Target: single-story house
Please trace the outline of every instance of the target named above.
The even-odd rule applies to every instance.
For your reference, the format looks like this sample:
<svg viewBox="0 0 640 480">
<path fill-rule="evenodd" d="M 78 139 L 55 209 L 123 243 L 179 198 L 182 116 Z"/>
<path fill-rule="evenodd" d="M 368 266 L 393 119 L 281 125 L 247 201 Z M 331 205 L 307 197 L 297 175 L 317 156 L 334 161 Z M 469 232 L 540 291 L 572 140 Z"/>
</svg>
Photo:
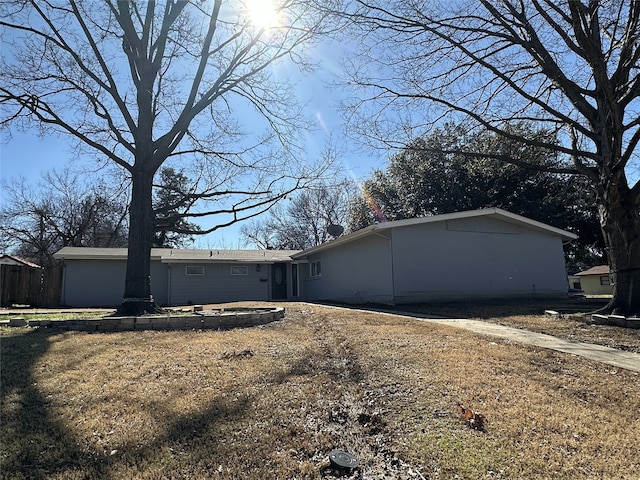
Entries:
<svg viewBox="0 0 640 480">
<path fill-rule="evenodd" d="M 151 290 L 157 303 L 168 305 L 246 300 L 299 300 L 396 304 L 425 301 L 482 298 L 548 296 L 567 296 L 567 281 L 562 244 L 578 237 L 572 233 L 496 208 L 492 208 L 376 224 L 303 251 L 251 250 L 196 250 L 152 249 Z M 126 249 L 66 248 L 54 255 L 65 262 L 63 303 L 70 305 L 116 305 L 120 303 L 124 286 Z"/>
<path fill-rule="evenodd" d="M 283 300 L 294 296 L 287 279 L 291 273 L 291 255 L 297 251 L 263 250 L 172 249 L 153 248 L 151 252 L 151 289 L 155 301 L 161 305 L 184 305 L 246 300 Z M 114 306 L 120 304 L 123 296 L 127 254 L 127 248 L 104 248 L 64 247 L 53 256 L 64 261 L 65 266 L 63 280 L 62 304 L 72 306 Z"/>
<path fill-rule="evenodd" d="M 598 265 L 584 271 L 577 273 L 569 278 L 574 287 L 584 290 L 585 295 L 613 295 L 613 284 L 608 265 Z"/>
</svg>

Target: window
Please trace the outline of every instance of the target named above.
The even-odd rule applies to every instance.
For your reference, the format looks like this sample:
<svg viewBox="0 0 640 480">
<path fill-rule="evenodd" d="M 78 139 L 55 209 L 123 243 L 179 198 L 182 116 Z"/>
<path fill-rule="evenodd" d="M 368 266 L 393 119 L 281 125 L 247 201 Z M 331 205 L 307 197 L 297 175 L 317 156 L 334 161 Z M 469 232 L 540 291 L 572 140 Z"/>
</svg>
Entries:
<svg viewBox="0 0 640 480">
<path fill-rule="evenodd" d="M 233 275 L 248 275 L 248 266 L 231 266 L 230 269 L 230 274 Z"/>
<path fill-rule="evenodd" d="M 196 275 L 200 276 L 204 275 L 204 266 L 186 266 L 185 273 L 185 275 L 189 276 Z"/>
<path fill-rule="evenodd" d="M 600 285 L 609 285 L 611 284 L 609 276 L 600 276 Z"/>
<path fill-rule="evenodd" d="M 312 261 L 310 264 L 310 276 L 313 277 L 317 277 L 321 276 L 321 262 L 322 261 L 318 260 L 316 261 Z"/>
</svg>

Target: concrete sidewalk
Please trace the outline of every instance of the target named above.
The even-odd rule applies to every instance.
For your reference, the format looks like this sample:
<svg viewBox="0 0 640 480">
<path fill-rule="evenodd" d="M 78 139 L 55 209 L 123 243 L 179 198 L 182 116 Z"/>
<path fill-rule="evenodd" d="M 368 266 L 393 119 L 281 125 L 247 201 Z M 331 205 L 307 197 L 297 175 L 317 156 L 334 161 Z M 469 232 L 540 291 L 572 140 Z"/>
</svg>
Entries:
<svg viewBox="0 0 640 480">
<path fill-rule="evenodd" d="M 380 312 L 386 314 L 414 318 L 422 320 L 465 329 L 478 333 L 494 336 L 522 343 L 576 355 L 595 361 L 636 372 L 640 372 L 640 354 L 594 344 L 566 340 L 545 334 L 533 332 L 476 320 L 464 319 L 452 319 L 406 312 Z"/>
</svg>

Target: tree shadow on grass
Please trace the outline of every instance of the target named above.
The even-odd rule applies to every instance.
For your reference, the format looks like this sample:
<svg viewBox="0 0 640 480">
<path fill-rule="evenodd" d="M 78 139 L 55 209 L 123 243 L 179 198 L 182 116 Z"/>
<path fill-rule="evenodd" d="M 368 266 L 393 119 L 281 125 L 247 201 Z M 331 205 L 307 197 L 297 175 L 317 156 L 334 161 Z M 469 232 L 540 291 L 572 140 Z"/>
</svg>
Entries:
<svg viewBox="0 0 640 480">
<path fill-rule="evenodd" d="M 140 473 L 165 461 L 167 454 L 174 455 L 173 446 L 188 458 L 198 461 L 216 448 L 216 441 L 221 435 L 215 433 L 218 423 L 232 422 L 243 416 L 251 403 L 251 399 L 246 395 L 223 402 L 211 402 L 195 414 L 179 415 L 171 419 L 172 412 L 167 412 L 168 421 L 164 433 L 146 445 L 116 445 L 117 454 L 111 455 L 81 446 L 62 418 L 57 418 L 50 401 L 40 388 L 33 373 L 43 366 L 44 358 L 52 343 L 51 338 L 61 333 L 41 328 L 27 332 L 16 330 L 0 338 L 1 363 L 0 414 L 0 478 L 12 479 L 80 478 L 85 479 L 115 478 L 118 473 Z"/>
<path fill-rule="evenodd" d="M 2 455 L 0 459 L 0 468 L 3 478 L 21 479 L 43 479 L 87 463 L 86 453 L 80 451 L 73 437 L 60 420 L 55 418 L 50 407 L 50 403 L 38 386 L 33 373 L 50 347 L 50 337 L 57 333 L 44 329 L 35 329 L 26 333 L 22 331 L 0 338 L 1 362 L 0 429 L 1 433 Z"/>
<path fill-rule="evenodd" d="M 137 476 L 145 474 L 150 478 L 196 478 L 213 476 L 217 467 L 225 461 L 239 461 L 243 454 L 229 436 L 233 431 L 233 426 L 237 425 L 250 409 L 252 401 L 251 396 L 241 395 L 236 398 L 223 401 L 213 401 L 198 411 L 176 417 L 168 423 L 164 432 L 150 442 L 143 444 L 125 444 L 117 446 L 118 453 L 111 457 L 110 474 L 107 478 L 123 478 L 123 474 L 130 476 Z M 246 448 L 251 449 L 253 445 L 247 444 Z"/>
<path fill-rule="evenodd" d="M 233 387 L 219 391 L 208 401 L 187 412 L 177 412 L 158 397 L 154 407 L 154 418 L 163 419 L 163 428 L 155 438 L 138 443 L 134 438 L 110 444 L 108 449 L 99 451 L 93 445 L 82 443 L 74 429 L 73 419 L 57 416 L 55 406 L 65 398 L 48 398 L 46 392 L 38 383 L 40 370 L 45 367 L 52 345 L 64 338 L 64 333 L 41 328 L 11 332 L 0 340 L 2 357 L 1 422 L 1 436 L 0 477 L 10 479 L 82 478 L 87 479 L 147 477 L 152 478 L 182 478 L 198 476 L 216 476 L 220 465 L 243 465 L 243 469 L 259 472 L 265 467 L 255 462 L 269 456 L 274 448 L 271 439 L 252 438 L 248 428 L 255 402 L 252 390 L 235 391 Z M 320 336 L 315 348 L 286 363 L 285 369 L 261 380 L 267 384 L 281 384 L 291 377 L 320 374 L 340 384 L 358 384 L 363 378 L 363 372 L 356 355 L 337 333 L 329 337 Z M 89 339 L 92 334 L 80 334 Z"/>
</svg>

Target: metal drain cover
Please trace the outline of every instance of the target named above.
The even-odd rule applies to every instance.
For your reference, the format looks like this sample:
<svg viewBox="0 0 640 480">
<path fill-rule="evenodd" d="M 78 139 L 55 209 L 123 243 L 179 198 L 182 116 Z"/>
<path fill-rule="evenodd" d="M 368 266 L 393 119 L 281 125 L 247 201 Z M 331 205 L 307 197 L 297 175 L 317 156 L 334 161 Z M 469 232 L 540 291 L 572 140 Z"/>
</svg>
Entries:
<svg viewBox="0 0 640 480">
<path fill-rule="evenodd" d="M 336 467 L 343 468 L 353 468 L 358 467 L 359 463 L 356 457 L 349 453 L 345 451 L 339 450 L 332 450 L 329 455 L 329 459 L 332 465 Z"/>
</svg>

